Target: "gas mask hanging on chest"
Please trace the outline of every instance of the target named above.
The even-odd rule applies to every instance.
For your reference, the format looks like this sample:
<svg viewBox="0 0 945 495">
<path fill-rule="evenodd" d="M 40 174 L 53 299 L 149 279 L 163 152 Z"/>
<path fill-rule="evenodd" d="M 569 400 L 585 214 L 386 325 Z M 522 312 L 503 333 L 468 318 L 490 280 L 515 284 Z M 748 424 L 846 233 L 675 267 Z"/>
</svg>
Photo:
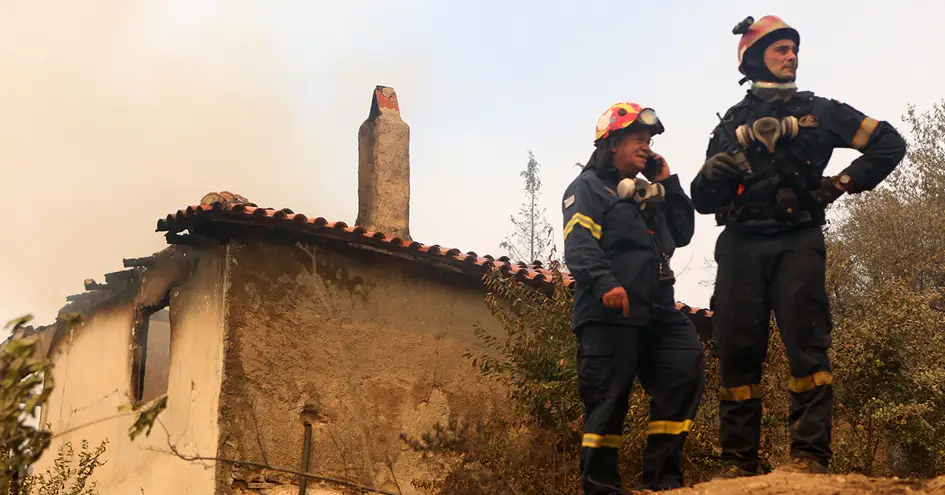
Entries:
<svg viewBox="0 0 945 495">
<path fill-rule="evenodd" d="M 630 199 L 635 203 L 640 205 L 641 211 L 649 204 L 661 201 L 665 198 L 665 190 L 662 184 L 656 183 L 650 183 L 644 179 L 637 177 L 635 178 L 624 178 L 618 184 L 617 191 L 619 199 Z"/>
<path fill-rule="evenodd" d="M 641 211 L 645 210 L 647 206 L 665 200 L 665 189 L 661 183 L 650 183 L 644 179 L 638 178 L 624 178 L 618 184 L 617 192 L 620 199 L 630 199 L 640 206 Z M 675 276 L 670 264 L 670 257 L 664 248 L 657 234 L 654 233 L 655 227 L 652 223 L 652 215 L 644 214 L 643 216 L 659 252 L 659 281 L 671 284 L 675 282 Z"/>
<path fill-rule="evenodd" d="M 740 145 L 746 149 L 751 149 L 756 142 L 762 144 L 769 153 L 774 153 L 779 143 L 789 141 L 797 136 L 799 128 L 798 119 L 792 115 L 780 119 L 773 117 L 762 117 L 749 124 L 742 124 L 736 130 L 736 137 Z"/>
</svg>

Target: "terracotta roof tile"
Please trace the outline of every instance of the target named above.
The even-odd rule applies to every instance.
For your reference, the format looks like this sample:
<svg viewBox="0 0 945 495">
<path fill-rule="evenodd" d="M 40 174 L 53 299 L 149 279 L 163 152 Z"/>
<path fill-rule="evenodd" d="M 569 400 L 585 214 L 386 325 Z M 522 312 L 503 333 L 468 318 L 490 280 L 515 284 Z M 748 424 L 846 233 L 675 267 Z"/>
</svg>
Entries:
<svg viewBox="0 0 945 495">
<path fill-rule="evenodd" d="M 553 272 L 543 267 L 541 262 L 526 263 L 512 261 L 506 256 L 496 258 L 490 255 L 480 255 L 471 251 L 463 253 L 460 249 L 405 241 L 397 237 L 389 237 L 381 232 L 369 231 L 359 226 L 350 226 L 343 221 L 331 222 L 322 217 L 310 217 L 287 208 L 278 209 L 259 207 L 241 196 L 225 192 L 207 194 L 199 205 L 188 206 L 157 221 L 157 231 L 175 234 L 187 229 L 200 231 L 200 224 L 255 225 L 273 229 L 344 240 L 352 244 L 370 246 L 383 249 L 393 254 L 439 262 L 454 266 L 468 273 L 481 276 L 491 269 L 497 269 L 506 275 L 536 287 L 548 288 L 553 279 Z M 698 318 L 711 318 L 711 311 L 692 307 L 677 301 L 677 308 Z M 568 271 L 562 271 L 562 277 L 569 287 L 575 283 Z"/>
</svg>

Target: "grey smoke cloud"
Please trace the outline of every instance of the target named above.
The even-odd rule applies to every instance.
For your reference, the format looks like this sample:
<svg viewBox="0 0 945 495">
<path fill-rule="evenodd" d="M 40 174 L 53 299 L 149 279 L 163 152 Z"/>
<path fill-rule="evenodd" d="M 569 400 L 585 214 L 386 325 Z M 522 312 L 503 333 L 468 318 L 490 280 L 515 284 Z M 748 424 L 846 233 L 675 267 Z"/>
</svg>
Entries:
<svg viewBox="0 0 945 495">
<path fill-rule="evenodd" d="M 347 57 L 344 46 L 320 44 L 293 47 L 301 30 L 332 26 L 335 37 L 353 24 L 370 30 L 386 13 L 364 2 L 338 7 L 307 3 L 262 5 L 267 2 L 226 1 L 158 1 L 98 0 L 94 2 L 1 0 L 0 7 L 0 192 L 7 207 L 0 257 L 0 319 L 30 312 L 40 324 L 51 322 L 67 295 L 83 291 L 82 281 L 121 268 L 121 258 L 148 255 L 166 246 L 154 229 L 157 218 L 199 200 L 207 191 L 234 190 L 264 205 L 314 210 L 316 214 L 354 219 L 356 211 L 356 127 L 366 115 L 376 74 Z M 325 89 L 337 91 L 324 97 L 332 102 L 320 106 L 295 99 L 307 79 L 290 60 L 293 54 L 329 52 Z M 351 190 L 340 190 L 330 182 L 343 177 Z M 343 160 L 351 166 L 341 171 L 336 164 Z M 335 117 L 349 113 L 341 122 Z"/>
<path fill-rule="evenodd" d="M 261 163 L 284 163 L 292 114 L 280 76 L 285 70 L 261 34 L 242 24 L 221 22 L 196 29 L 179 29 L 176 41 L 166 31 L 173 26 L 173 8 L 157 9 L 162 2 L 109 1 L 98 1 L 93 9 L 84 2 L 3 2 L 0 12 L 0 134 L 0 159 L 5 173 L 0 192 L 9 208 L 0 260 L 0 305 L 4 317 L 24 312 L 34 312 L 38 323 L 49 322 L 68 294 L 82 291 L 82 280 L 121 268 L 121 258 L 146 254 L 162 248 L 163 240 L 151 230 L 163 210 L 196 202 L 204 192 L 218 187 L 245 188 L 252 176 L 243 173 Z"/>
</svg>

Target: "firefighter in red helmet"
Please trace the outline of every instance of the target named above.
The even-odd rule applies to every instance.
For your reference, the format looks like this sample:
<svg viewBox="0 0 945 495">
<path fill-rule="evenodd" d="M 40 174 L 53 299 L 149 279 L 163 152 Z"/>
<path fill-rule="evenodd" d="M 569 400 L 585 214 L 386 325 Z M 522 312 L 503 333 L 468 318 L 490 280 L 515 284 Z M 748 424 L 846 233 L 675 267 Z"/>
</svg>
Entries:
<svg viewBox="0 0 945 495">
<path fill-rule="evenodd" d="M 642 485 L 651 490 L 679 488 L 683 483 L 682 449 L 705 387 L 704 350 L 690 319 L 675 307 L 674 278 L 669 261 L 676 248 L 688 245 L 693 234 L 695 212 L 676 175 L 671 173 L 665 160 L 650 149 L 651 137 L 665 130 L 654 110 L 630 101 L 614 104 L 599 118 L 592 157 L 563 194 L 564 254 L 576 288 L 571 325 L 578 340 L 578 392 L 584 403 L 584 431 L 580 460 L 582 486 L 585 494 L 620 494 L 621 483 L 618 471 L 618 456 L 632 383 L 637 376 L 651 398 L 647 444 L 644 452 Z"/>
<path fill-rule="evenodd" d="M 739 71 L 753 83 L 742 100 L 729 109 L 711 135 L 705 162 L 690 186 L 693 205 L 700 214 L 714 214 L 718 224 L 724 227 L 716 243 L 717 277 L 711 303 L 715 348 L 720 360 L 720 437 L 723 478 L 758 474 L 761 412 L 760 381 L 768 344 L 770 311 L 774 313 L 792 370 L 787 385 L 790 397 L 791 464 L 782 469 L 812 473 L 826 472 L 832 457 L 831 440 L 833 398 L 833 377 L 827 352 L 831 344 L 831 316 L 825 284 L 825 208 L 845 193 L 855 194 L 873 189 L 897 167 L 905 155 L 905 141 L 889 123 L 870 118 L 848 104 L 797 90 L 795 82 L 798 63 L 799 32 L 775 16 L 764 16 L 756 22 L 749 16 L 732 30 L 741 37 L 738 46 Z M 862 153 L 836 176 L 822 176 L 835 148 L 855 149 Z"/>
</svg>

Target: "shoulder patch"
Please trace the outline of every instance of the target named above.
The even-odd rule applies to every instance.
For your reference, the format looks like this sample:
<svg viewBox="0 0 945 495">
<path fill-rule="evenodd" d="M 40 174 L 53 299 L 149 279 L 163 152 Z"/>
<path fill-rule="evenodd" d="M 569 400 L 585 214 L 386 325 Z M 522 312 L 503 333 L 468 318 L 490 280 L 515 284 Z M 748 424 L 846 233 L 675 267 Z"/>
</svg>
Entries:
<svg viewBox="0 0 945 495">
<path fill-rule="evenodd" d="M 572 206 L 574 204 L 575 200 L 575 196 L 573 194 L 565 199 L 564 200 L 564 208 L 568 208 Z"/>
<path fill-rule="evenodd" d="M 812 114 L 807 114 L 798 119 L 798 126 L 808 128 L 814 128 L 820 125 L 820 119 L 816 115 Z"/>
</svg>

